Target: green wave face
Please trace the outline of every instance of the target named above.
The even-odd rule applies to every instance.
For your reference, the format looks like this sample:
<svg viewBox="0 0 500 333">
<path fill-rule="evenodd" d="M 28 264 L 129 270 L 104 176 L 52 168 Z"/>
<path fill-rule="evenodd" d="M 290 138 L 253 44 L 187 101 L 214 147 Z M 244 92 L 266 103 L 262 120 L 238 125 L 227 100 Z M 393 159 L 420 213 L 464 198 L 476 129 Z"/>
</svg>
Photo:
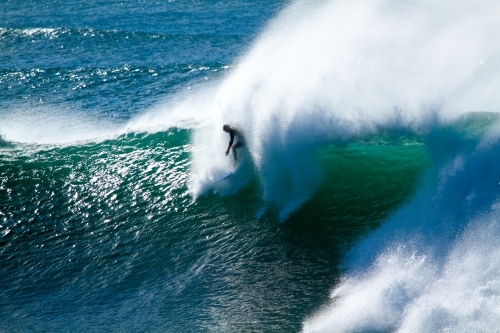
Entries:
<svg viewBox="0 0 500 333">
<path fill-rule="evenodd" d="M 20 145 L 4 149 L 1 166 L 3 214 L 6 221 L 20 220 L 20 229 L 36 228 L 37 222 L 50 219 L 51 223 L 65 227 L 74 224 L 120 223 L 137 219 L 157 220 L 186 218 L 181 212 L 192 215 L 205 214 L 207 210 L 216 215 L 221 213 L 214 210 L 222 204 L 229 210 L 235 209 L 237 215 L 240 210 L 234 207 L 234 202 L 246 202 L 245 209 L 248 218 L 257 219 L 263 204 L 257 172 L 249 185 L 232 197 L 221 197 L 210 193 L 194 201 L 190 195 L 188 185 L 190 174 L 190 135 L 188 130 L 171 130 L 152 134 L 129 134 L 102 142 L 49 148 Z M 411 196 L 415 190 L 422 172 L 430 164 L 424 146 L 415 138 L 390 139 L 380 136 L 369 142 L 355 142 L 343 147 L 334 145 L 317 149 L 314 158 L 321 175 L 318 188 L 314 189 L 311 197 L 287 219 L 288 227 L 305 228 L 330 228 L 354 231 L 373 227 Z M 277 215 L 271 210 L 263 216 L 276 222 Z"/>
<path fill-rule="evenodd" d="M 334 249 L 338 254 L 349 248 L 350 244 L 362 235 L 379 226 L 381 222 L 411 198 L 419 186 L 423 175 L 431 165 L 425 146 L 415 137 L 398 137 L 381 135 L 368 142 L 354 142 L 343 147 L 332 145 L 317 150 L 315 157 L 322 173 L 319 187 L 312 195 L 285 223 L 292 233 L 310 234 L 310 242 L 318 242 L 325 248 Z"/>
<path fill-rule="evenodd" d="M 184 190 L 184 181 L 187 176 L 188 153 L 189 148 L 187 131 L 171 131 L 162 133 L 137 135 L 131 134 L 99 143 L 91 143 L 59 148 L 37 149 L 29 152 L 30 147 L 25 145 L 4 152 L 2 166 L 4 197 L 10 203 L 5 214 L 11 218 L 34 219 L 46 217 L 66 219 L 78 221 L 97 220 L 105 221 L 123 218 L 124 213 L 130 218 L 158 213 L 172 207 L 182 205 L 182 196 L 178 192 Z"/>
</svg>

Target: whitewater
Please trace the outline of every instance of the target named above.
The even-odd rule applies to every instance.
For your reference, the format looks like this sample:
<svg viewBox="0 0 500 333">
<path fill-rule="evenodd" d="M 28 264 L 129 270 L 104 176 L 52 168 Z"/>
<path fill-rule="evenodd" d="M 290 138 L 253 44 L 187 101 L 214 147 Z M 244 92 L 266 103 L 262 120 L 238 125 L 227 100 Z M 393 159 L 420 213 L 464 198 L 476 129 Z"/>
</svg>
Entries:
<svg viewBox="0 0 500 333">
<path fill-rule="evenodd" d="M 397 163 L 419 164 L 417 185 L 391 209 L 384 210 L 382 222 L 360 231 L 341 256 L 339 275 L 331 277 L 329 295 L 323 295 L 322 304 L 299 320 L 301 332 L 497 332 L 500 313 L 500 168 L 499 163 L 500 149 L 500 4 L 495 1 L 428 1 L 293 1 L 268 23 L 233 63 L 216 65 L 213 76 L 204 73 L 208 67 L 186 68 L 200 74 L 145 106 L 139 105 L 133 115 L 112 120 L 99 113 L 72 112 L 65 104 L 30 107 L 20 113 L 18 104 L 5 108 L 0 116 L 0 148 L 13 143 L 26 144 L 31 155 L 41 151 L 50 162 L 54 149 L 91 148 L 75 155 L 106 157 L 110 150 L 125 151 L 133 146 L 139 152 L 119 158 L 116 170 L 134 170 L 134 161 L 148 167 L 139 184 L 156 184 L 164 190 L 174 183 L 168 199 L 158 201 L 144 213 L 150 220 L 157 210 L 181 212 L 174 218 L 184 221 L 212 214 L 200 210 L 189 216 L 189 211 L 205 206 L 204 199 L 216 206 L 244 193 L 248 207 L 226 213 L 235 219 L 241 211 L 251 211 L 239 223 L 276 218 L 279 230 L 298 214 L 309 216 L 304 211 L 320 190 L 334 196 L 345 173 L 347 180 L 350 164 L 330 157 L 339 156 L 366 143 L 373 144 L 390 164 L 380 166 L 364 165 L 360 161 L 374 157 L 363 151 L 351 159 L 366 169 L 367 178 L 376 168 L 385 169 L 381 177 L 388 184 L 398 180 L 386 171 L 405 167 Z M 232 170 L 232 160 L 223 155 L 229 137 L 221 129 L 224 123 L 238 125 L 245 133 L 247 144 L 241 164 L 230 180 L 215 185 L 211 180 Z M 211 247 L 181 275 L 187 285 L 223 256 Z M 237 239 L 251 258 L 258 257 L 247 235 L 217 241 L 236 252 L 229 242 Z M 391 160 L 391 152 L 380 152 L 391 143 L 401 149 L 419 150 L 410 158 L 399 157 Z M 38 28 L 15 33 L 47 38 L 70 31 Z M 164 163 L 155 154 L 168 139 L 172 160 Z M 177 296 L 185 289 L 180 281 L 165 288 Z M 338 211 L 322 208 L 320 217 L 335 220 Z M 114 180 L 105 170 L 111 160 L 97 161 L 96 169 Z M 224 331 L 224 323 L 205 327 L 202 331 Z M 122 71 L 148 73 L 146 69 L 133 66 Z M 174 170 L 168 182 L 159 176 L 165 170 Z M 222 322 L 232 316 L 215 311 Z M 308 272 L 307 280 L 314 284 L 314 272 Z M 184 235 L 186 226 L 182 225 L 176 235 Z M 146 140 L 152 150 L 141 150 Z M 77 33 L 95 33 L 91 28 Z M 140 210 L 132 219 L 141 220 Z M 62 74 L 72 78 L 74 70 Z M 231 219 L 216 217 L 225 224 Z M 292 298 L 287 307 L 297 306 Z M 187 193 L 176 193 L 185 186 Z M 116 189 L 102 196 L 111 197 Z M 376 202 L 366 210 L 378 208 Z M 0 28 L 0 37 L 8 33 Z M 216 302 L 224 303 L 223 295 Z"/>
</svg>

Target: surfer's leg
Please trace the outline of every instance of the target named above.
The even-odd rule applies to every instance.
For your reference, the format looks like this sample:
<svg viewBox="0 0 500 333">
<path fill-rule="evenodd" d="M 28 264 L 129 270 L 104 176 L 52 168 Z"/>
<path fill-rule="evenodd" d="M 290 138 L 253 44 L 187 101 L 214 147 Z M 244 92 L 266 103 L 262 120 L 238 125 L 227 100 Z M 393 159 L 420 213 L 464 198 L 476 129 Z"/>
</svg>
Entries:
<svg viewBox="0 0 500 333">
<path fill-rule="evenodd" d="M 234 147 L 232 148 L 234 160 L 237 161 L 237 156 L 236 147 L 232 146 Z"/>
<path fill-rule="evenodd" d="M 244 144 L 243 142 L 239 141 L 235 144 L 234 144 L 232 148 L 233 152 L 234 160 L 237 161 L 237 154 L 236 149 L 237 149 L 243 146 Z"/>
</svg>

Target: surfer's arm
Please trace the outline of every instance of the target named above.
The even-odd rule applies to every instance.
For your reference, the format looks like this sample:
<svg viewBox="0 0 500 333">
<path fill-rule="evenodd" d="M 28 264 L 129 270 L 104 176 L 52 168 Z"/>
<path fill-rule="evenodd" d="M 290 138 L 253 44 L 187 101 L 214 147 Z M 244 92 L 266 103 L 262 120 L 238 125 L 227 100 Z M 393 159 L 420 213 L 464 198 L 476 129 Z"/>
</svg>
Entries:
<svg viewBox="0 0 500 333">
<path fill-rule="evenodd" d="M 232 147 L 234 139 L 234 135 L 232 134 L 230 134 L 230 141 L 226 152 L 225 155 L 228 155 L 230 151 L 231 146 Z"/>
</svg>

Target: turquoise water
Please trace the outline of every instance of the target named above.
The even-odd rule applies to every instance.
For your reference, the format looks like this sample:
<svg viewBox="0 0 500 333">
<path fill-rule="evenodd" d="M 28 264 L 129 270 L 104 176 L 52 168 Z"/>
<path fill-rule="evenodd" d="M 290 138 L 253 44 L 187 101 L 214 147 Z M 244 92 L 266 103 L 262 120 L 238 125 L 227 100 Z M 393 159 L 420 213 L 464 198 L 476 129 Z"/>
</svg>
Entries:
<svg viewBox="0 0 500 333">
<path fill-rule="evenodd" d="M 500 184 L 497 79 L 495 33 L 483 34 L 483 26 L 497 32 L 496 4 L 470 10 L 465 4 L 419 5 L 411 8 L 402 3 L 284 2 L 151 1 L 35 2 L 7 1 L 0 11 L 0 295 L 0 332 L 82 331 L 143 332 L 325 332 L 493 331 L 498 303 L 498 217 Z M 229 138 L 221 129 L 224 122 L 241 126 L 249 143 L 239 151 L 240 163 L 236 166 L 224 154 Z M 484 23 L 462 35 L 462 28 L 478 17 Z M 463 45 L 481 46 L 473 53 L 456 50 Z M 211 181 L 231 171 L 234 175 L 216 184 Z M 461 67 L 452 66 L 451 54 Z"/>
</svg>

